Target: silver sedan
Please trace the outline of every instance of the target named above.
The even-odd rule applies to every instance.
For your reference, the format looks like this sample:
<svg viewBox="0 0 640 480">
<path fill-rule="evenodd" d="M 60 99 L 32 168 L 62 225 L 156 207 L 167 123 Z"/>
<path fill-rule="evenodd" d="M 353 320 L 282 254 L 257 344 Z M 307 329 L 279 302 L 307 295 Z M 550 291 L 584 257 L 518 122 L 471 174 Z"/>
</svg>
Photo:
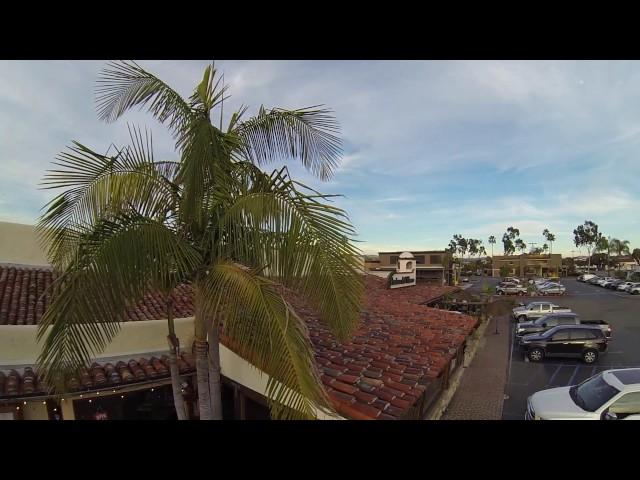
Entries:
<svg viewBox="0 0 640 480">
<path fill-rule="evenodd" d="M 558 283 L 551 283 L 544 286 L 540 289 L 540 293 L 544 295 L 561 295 L 565 293 L 566 289 L 562 284 Z"/>
</svg>

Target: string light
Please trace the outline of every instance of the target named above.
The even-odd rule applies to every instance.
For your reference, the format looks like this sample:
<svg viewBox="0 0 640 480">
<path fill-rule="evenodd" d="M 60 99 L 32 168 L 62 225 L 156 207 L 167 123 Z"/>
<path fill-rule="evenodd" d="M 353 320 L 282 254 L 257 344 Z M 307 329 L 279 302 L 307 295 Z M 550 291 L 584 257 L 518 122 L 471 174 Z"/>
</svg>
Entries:
<svg viewBox="0 0 640 480">
<path fill-rule="evenodd" d="M 121 399 L 124 399 L 124 395 L 121 395 Z"/>
<path fill-rule="evenodd" d="M 92 403 L 92 399 L 89 399 L 89 403 Z"/>
<path fill-rule="evenodd" d="M 45 405 L 46 405 L 46 401 L 43 401 L 42 404 Z"/>
<path fill-rule="evenodd" d="M 25 401 L 22 403 L 25 405 L 28 403 Z"/>
<path fill-rule="evenodd" d="M 53 411 L 56 412 L 57 412 L 57 408 L 54 408 Z"/>
<path fill-rule="evenodd" d="M 154 390 L 154 388 L 151 388 L 151 392 L 155 391 Z"/>
<path fill-rule="evenodd" d="M 101 393 L 99 391 L 95 393 L 98 395 Z"/>
<path fill-rule="evenodd" d="M 63 397 L 62 399 L 63 403 L 65 400 Z"/>
<path fill-rule="evenodd" d="M 116 393 L 116 390 L 112 390 L 113 393 Z"/>
<path fill-rule="evenodd" d="M 83 394 L 82 395 L 81 393 L 80 398 L 83 398 Z"/>
</svg>

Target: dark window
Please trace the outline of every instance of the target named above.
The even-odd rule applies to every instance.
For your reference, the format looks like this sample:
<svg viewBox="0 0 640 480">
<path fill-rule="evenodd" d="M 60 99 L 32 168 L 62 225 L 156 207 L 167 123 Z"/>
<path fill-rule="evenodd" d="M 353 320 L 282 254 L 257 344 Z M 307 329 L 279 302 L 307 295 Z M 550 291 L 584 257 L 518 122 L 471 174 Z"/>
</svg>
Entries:
<svg viewBox="0 0 640 480">
<path fill-rule="evenodd" d="M 555 318 L 549 318 L 543 323 L 546 323 L 547 327 L 553 327 L 558 325 L 558 320 Z"/>
<path fill-rule="evenodd" d="M 268 407 L 257 402 L 245 396 L 245 420 L 270 420 L 270 411 Z"/>
<path fill-rule="evenodd" d="M 599 338 L 597 332 L 598 331 L 592 330 L 581 329 L 571 330 L 571 339 L 573 340 L 590 339 L 594 339 Z"/>
<path fill-rule="evenodd" d="M 559 325 L 576 324 L 576 322 L 574 318 L 572 317 L 557 317 L 558 323 Z"/>
<path fill-rule="evenodd" d="M 423 255 L 419 255 L 421 256 L 415 256 L 415 260 L 418 265 L 426 263 L 425 262 L 425 256 Z"/>
<path fill-rule="evenodd" d="M 430 255 L 430 264 L 442 264 L 442 256 L 440 255 Z"/>
<path fill-rule="evenodd" d="M 397 255 L 392 255 L 394 256 L 390 256 L 390 264 L 392 265 L 397 264 L 399 256 Z"/>
<path fill-rule="evenodd" d="M 561 331 L 554 334 L 552 339 L 553 341 L 557 341 L 568 340 L 570 337 L 569 332 L 565 330 L 566 331 Z"/>
</svg>

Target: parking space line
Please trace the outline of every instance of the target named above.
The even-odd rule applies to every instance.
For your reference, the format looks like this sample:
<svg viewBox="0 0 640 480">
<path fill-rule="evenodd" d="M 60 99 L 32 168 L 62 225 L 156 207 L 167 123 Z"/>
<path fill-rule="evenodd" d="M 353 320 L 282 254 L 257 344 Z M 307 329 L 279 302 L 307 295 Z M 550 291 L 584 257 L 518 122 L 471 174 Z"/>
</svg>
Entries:
<svg viewBox="0 0 640 480">
<path fill-rule="evenodd" d="M 562 367 L 560 366 L 558 366 L 552 375 L 547 384 L 547 386 L 551 386 L 556 376 L 559 372 Z"/>
<path fill-rule="evenodd" d="M 573 385 L 573 382 L 580 368 L 580 365 L 577 365 L 574 370 L 573 374 L 569 380 L 567 384 L 567 386 Z"/>
</svg>

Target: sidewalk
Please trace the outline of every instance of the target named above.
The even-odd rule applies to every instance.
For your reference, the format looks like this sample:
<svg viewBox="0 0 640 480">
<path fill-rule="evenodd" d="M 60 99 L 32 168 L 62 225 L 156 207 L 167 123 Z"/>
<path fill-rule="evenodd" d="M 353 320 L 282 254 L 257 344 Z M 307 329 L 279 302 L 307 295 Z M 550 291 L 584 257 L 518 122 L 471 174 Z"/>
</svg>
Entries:
<svg viewBox="0 0 640 480">
<path fill-rule="evenodd" d="M 482 343 L 469 366 L 464 370 L 461 381 L 447 409 L 440 419 L 445 420 L 500 420 L 502 416 L 502 411 L 509 358 L 509 350 L 510 320 L 509 316 L 504 316 L 498 319 L 498 326 L 499 334 L 495 334 L 495 320 L 491 320 L 487 325 Z"/>
</svg>

